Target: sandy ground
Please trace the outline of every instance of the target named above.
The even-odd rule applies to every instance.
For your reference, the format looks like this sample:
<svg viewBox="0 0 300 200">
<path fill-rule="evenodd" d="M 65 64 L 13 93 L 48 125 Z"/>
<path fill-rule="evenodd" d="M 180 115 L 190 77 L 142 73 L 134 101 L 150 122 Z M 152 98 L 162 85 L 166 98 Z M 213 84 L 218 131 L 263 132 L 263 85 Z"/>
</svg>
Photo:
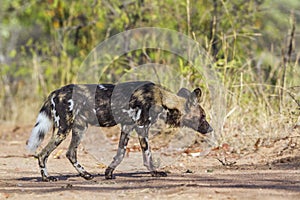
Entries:
<svg viewBox="0 0 300 200">
<path fill-rule="evenodd" d="M 196 157 L 197 152 L 193 154 L 191 150 L 170 155 L 160 158 L 166 163 L 162 170 L 168 171 L 168 177 L 159 178 L 151 177 L 143 166 L 141 153 L 134 138 L 128 148 L 130 148 L 124 160 L 115 172 L 116 179 L 106 181 L 103 175 L 105 168 L 110 162 L 116 151 L 117 139 L 113 137 L 107 137 L 101 130 L 97 134 L 95 129 L 90 129 L 78 152 L 79 161 L 91 173 L 95 175 L 94 180 L 87 181 L 78 176 L 75 170 L 66 158 L 65 154 L 69 141 L 64 142 L 51 156 L 48 161 L 49 173 L 59 178 L 58 182 L 41 182 L 37 161 L 25 151 L 25 143 L 31 130 L 30 126 L 15 127 L 16 126 L 0 127 L 0 199 L 21 199 L 25 200 L 34 198 L 53 199 L 126 199 L 182 199 L 186 198 L 197 199 L 293 199 L 300 199 L 300 161 L 299 140 L 286 140 L 278 141 L 270 147 L 260 147 L 253 153 L 236 154 L 229 152 L 226 146 L 212 150 L 205 156 Z"/>
</svg>

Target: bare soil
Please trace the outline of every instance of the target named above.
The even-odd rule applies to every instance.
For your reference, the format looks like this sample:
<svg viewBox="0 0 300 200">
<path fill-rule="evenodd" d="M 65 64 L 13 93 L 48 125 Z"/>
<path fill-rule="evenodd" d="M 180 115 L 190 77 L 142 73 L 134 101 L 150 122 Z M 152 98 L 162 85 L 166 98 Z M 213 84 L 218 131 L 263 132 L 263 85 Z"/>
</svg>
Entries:
<svg viewBox="0 0 300 200">
<path fill-rule="evenodd" d="M 116 179 L 106 181 L 103 175 L 105 168 L 110 162 L 116 151 L 117 139 L 101 132 L 96 133 L 96 129 L 89 130 L 78 152 L 79 161 L 89 172 L 95 175 L 94 179 L 90 181 L 85 180 L 78 176 L 75 170 L 66 158 L 65 154 L 69 141 L 64 142 L 51 156 L 48 161 L 49 173 L 59 178 L 58 182 L 41 182 L 37 160 L 27 153 L 24 147 L 31 130 L 31 126 L 0 126 L 0 199 L 21 199 L 25 200 L 34 198 L 53 199 L 61 198 L 66 199 L 172 199 L 266 199 L 300 199 L 300 160 L 299 139 L 284 138 L 275 142 L 270 146 L 260 146 L 256 144 L 256 152 L 245 152 L 234 153 L 227 144 L 213 149 L 205 156 L 197 156 L 200 150 L 196 146 L 176 154 L 168 155 L 168 162 L 160 169 L 168 172 L 168 177 L 152 177 L 143 166 L 141 153 L 134 138 L 129 145 L 126 157 L 115 172 Z M 103 132 L 116 132 L 116 129 L 107 129 Z M 295 128 L 294 132 L 299 133 L 300 129 Z M 88 137 L 89 133 L 95 137 Z"/>
</svg>

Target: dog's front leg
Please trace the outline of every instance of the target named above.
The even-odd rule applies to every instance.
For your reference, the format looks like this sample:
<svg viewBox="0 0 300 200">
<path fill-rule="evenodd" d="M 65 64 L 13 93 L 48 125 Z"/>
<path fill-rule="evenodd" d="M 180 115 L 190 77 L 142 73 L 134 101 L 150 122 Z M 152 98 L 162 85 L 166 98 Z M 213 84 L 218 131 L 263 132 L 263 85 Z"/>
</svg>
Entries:
<svg viewBox="0 0 300 200">
<path fill-rule="evenodd" d="M 149 127 L 146 127 L 142 129 L 136 129 L 139 135 L 139 140 L 143 155 L 143 160 L 144 164 L 150 172 L 152 176 L 157 177 L 166 177 L 167 175 L 165 172 L 161 171 L 157 171 L 153 163 L 153 161 L 150 147 L 148 139 L 148 135 Z"/>
<path fill-rule="evenodd" d="M 121 134 L 119 142 L 118 150 L 116 155 L 113 159 L 113 160 L 109 166 L 105 171 L 105 178 L 108 179 L 113 179 L 113 172 L 115 169 L 122 161 L 126 152 L 126 148 L 129 140 L 129 133 L 130 133 L 132 129 L 125 126 L 125 125 L 123 126 L 122 127 Z"/>
</svg>

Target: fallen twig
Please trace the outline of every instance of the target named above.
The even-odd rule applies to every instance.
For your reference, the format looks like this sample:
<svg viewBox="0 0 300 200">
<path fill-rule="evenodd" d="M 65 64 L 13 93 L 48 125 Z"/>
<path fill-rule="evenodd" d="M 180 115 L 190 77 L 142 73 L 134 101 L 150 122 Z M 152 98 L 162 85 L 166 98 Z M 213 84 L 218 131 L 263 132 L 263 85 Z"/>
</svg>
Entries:
<svg viewBox="0 0 300 200">
<path fill-rule="evenodd" d="M 224 157 L 224 160 L 222 160 L 218 158 L 216 159 L 224 166 L 229 166 L 230 167 L 234 165 L 235 163 L 236 165 L 236 161 L 230 162 L 231 161 L 227 161 L 226 157 Z"/>
</svg>

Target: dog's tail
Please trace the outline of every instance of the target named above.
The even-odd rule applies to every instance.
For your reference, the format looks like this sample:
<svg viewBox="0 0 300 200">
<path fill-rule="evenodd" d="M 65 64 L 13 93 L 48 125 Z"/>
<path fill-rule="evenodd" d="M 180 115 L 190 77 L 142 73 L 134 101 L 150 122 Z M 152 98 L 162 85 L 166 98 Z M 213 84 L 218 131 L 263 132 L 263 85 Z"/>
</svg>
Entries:
<svg viewBox="0 0 300 200">
<path fill-rule="evenodd" d="M 32 153 L 34 153 L 41 143 L 43 141 L 44 137 L 49 130 L 53 127 L 53 123 L 52 119 L 51 110 L 50 99 L 48 98 L 42 107 L 37 118 L 36 123 L 33 129 L 32 130 L 31 135 L 27 142 L 27 149 Z"/>
</svg>

